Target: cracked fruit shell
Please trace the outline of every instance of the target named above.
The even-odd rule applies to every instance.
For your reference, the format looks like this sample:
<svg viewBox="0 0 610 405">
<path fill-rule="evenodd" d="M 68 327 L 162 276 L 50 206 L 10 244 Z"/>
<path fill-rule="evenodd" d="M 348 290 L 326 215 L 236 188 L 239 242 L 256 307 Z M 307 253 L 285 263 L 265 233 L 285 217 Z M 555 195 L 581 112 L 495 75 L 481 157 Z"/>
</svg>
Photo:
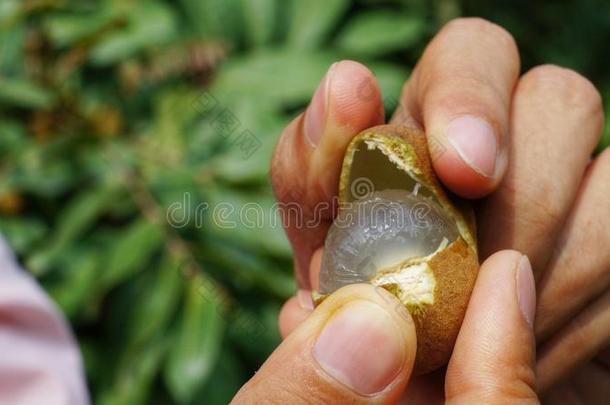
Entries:
<svg viewBox="0 0 610 405">
<path fill-rule="evenodd" d="M 314 302 L 319 303 L 324 297 L 345 285 L 364 282 L 383 288 L 395 295 L 411 314 L 416 326 L 418 343 L 415 372 L 421 374 L 432 371 L 446 364 L 449 358 L 465 313 L 478 270 L 478 263 L 473 215 L 466 203 L 446 193 L 433 172 L 426 137 L 422 132 L 392 125 L 382 125 L 365 130 L 354 138 L 346 150 L 339 183 L 339 212 L 327 235 L 320 276 L 320 288 L 314 295 Z M 435 153 L 443 153 L 437 147 Z"/>
</svg>

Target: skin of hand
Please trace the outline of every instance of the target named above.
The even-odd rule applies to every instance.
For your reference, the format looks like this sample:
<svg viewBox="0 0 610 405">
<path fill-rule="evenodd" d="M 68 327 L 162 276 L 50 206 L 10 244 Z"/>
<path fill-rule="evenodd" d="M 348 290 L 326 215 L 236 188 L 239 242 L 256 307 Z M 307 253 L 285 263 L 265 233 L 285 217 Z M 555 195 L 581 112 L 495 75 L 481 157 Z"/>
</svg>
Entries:
<svg viewBox="0 0 610 405">
<path fill-rule="evenodd" d="M 409 381 L 414 362 L 417 342 L 414 324 L 410 315 L 397 299 L 383 289 L 363 284 L 357 284 L 342 288 L 330 296 L 290 333 L 249 382 L 244 385 L 233 400 L 234 404 L 247 403 L 308 404 L 339 403 L 372 404 L 395 403 L 400 400 Z M 447 402 L 457 404 L 488 403 L 537 403 L 535 388 L 535 341 L 533 329 L 536 301 L 534 278 L 528 258 L 517 252 L 505 250 L 494 254 L 483 263 L 447 371 L 445 390 Z"/>
<path fill-rule="evenodd" d="M 514 249 L 530 257 L 537 283 L 538 299 L 535 329 L 537 349 L 537 391 L 550 403 L 597 403 L 610 396 L 610 248 L 610 184 L 606 179 L 610 169 L 610 151 L 604 151 L 591 161 L 591 155 L 598 142 L 603 124 L 602 100 L 594 86 L 577 72 L 551 65 L 538 66 L 521 75 L 518 49 L 510 34 L 499 26 L 475 17 L 450 21 L 429 44 L 402 91 L 401 102 L 390 122 L 425 130 L 428 137 L 434 167 L 443 184 L 462 197 L 475 198 L 481 261 L 500 249 Z M 293 330 L 313 313 L 309 292 L 317 286 L 325 235 L 336 211 L 336 193 L 343 154 L 349 141 L 362 130 L 384 122 L 383 103 L 377 81 L 367 68 L 355 62 L 343 61 L 332 65 L 317 89 L 308 108 L 284 129 L 274 153 L 271 171 L 273 187 L 280 204 L 297 204 L 304 223 L 315 218 L 315 228 L 285 221 L 285 229 L 293 247 L 295 271 L 300 291 L 285 304 L 280 316 L 280 333 L 289 339 Z M 422 396 L 428 404 L 436 393 L 440 402 L 448 392 L 450 366 L 445 380 L 445 370 L 411 381 L 405 395 L 414 403 Z M 318 210 L 322 204 L 332 209 Z"/>
</svg>

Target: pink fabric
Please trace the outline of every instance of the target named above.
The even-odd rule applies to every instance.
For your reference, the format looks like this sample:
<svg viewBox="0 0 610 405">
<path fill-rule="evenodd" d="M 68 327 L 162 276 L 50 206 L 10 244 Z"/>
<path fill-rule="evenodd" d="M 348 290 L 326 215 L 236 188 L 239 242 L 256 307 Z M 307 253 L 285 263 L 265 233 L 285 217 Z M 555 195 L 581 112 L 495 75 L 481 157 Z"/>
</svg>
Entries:
<svg viewBox="0 0 610 405">
<path fill-rule="evenodd" d="M 4 241 L 0 237 L 0 404 L 22 405 L 57 405 L 88 404 L 89 400 L 84 380 L 82 363 L 77 345 L 66 323 L 60 313 L 31 276 L 21 269 Z"/>
</svg>

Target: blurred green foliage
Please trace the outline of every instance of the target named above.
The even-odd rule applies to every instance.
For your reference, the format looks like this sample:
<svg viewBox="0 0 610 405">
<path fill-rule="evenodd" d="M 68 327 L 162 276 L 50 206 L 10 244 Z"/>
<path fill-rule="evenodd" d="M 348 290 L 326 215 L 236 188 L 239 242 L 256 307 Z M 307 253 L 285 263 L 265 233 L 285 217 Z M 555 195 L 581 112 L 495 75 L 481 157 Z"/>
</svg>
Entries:
<svg viewBox="0 0 610 405">
<path fill-rule="evenodd" d="M 281 303 L 294 292 L 289 245 L 272 214 L 255 227 L 245 226 L 233 211 L 223 220 L 235 222 L 235 227 L 220 226 L 210 208 L 226 202 L 237 208 L 256 201 L 268 212 L 273 203 L 268 180 L 268 164 L 273 146 L 282 127 L 305 105 L 329 64 L 348 57 L 366 63 L 378 75 L 389 112 L 394 108 L 402 83 L 430 38 L 445 21 L 461 15 L 478 15 L 498 22 L 514 34 L 521 48 L 524 68 L 548 62 L 569 66 L 592 78 L 604 96 L 610 96 L 610 71 L 606 65 L 610 28 L 610 3 L 598 1 L 512 2 L 397 0 L 1 0 L 0 11 L 0 228 L 27 268 L 34 273 L 70 319 L 84 354 L 89 385 L 96 404 L 226 403 L 279 342 L 276 324 Z M 610 131 L 607 125 L 600 148 L 610 143 Z"/>
</svg>

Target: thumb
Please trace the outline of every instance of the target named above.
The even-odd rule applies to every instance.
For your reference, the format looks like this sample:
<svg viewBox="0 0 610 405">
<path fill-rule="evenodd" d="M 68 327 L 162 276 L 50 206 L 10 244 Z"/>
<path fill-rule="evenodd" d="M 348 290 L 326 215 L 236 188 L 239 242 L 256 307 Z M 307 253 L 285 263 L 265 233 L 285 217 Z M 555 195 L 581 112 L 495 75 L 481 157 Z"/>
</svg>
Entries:
<svg viewBox="0 0 610 405">
<path fill-rule="evenodd" d="M 380 88 L 374 74 L 361 63 L 345 60 L 332 65 L 320 83 L 306 111 L 293 120 L 283 131 L 274 151 L 271 164 L 271 182 L 277 199 L 286 233 L 292 245 L 297 279 L 300 288 L 310 288 L 309 270 L 311 258 L 316 249 L 323 245 L 328 229 L 331 224 L 344 153 L 351 140 L 361 131 L 384 122 L 384 111 Z"/>
<path fill-rule="evenodd" d="M 447 401 L 453 403 L 538 403 L 535 388 L 535 341 L 532 327 L 536 305 L 535 286 L 531 266 L 527 257 L 515 251 L 506 251 L 495 253 L 482 264 L 456 344 L 446 373 L 445 388 Z"/>
<path fill-rule="evenodd" d="M 416 352 L 416 335 L 413 320 L 399 301 L 384 290 L 369 285 L 359 284 L 344 287 L 330 296 L 296 329 L 279 346 L 250 381 L 243 386 L 234 399 L 232 403 L 378 403 L 396 402 L 404 390 L 412 370 Z"/>
</svg>

